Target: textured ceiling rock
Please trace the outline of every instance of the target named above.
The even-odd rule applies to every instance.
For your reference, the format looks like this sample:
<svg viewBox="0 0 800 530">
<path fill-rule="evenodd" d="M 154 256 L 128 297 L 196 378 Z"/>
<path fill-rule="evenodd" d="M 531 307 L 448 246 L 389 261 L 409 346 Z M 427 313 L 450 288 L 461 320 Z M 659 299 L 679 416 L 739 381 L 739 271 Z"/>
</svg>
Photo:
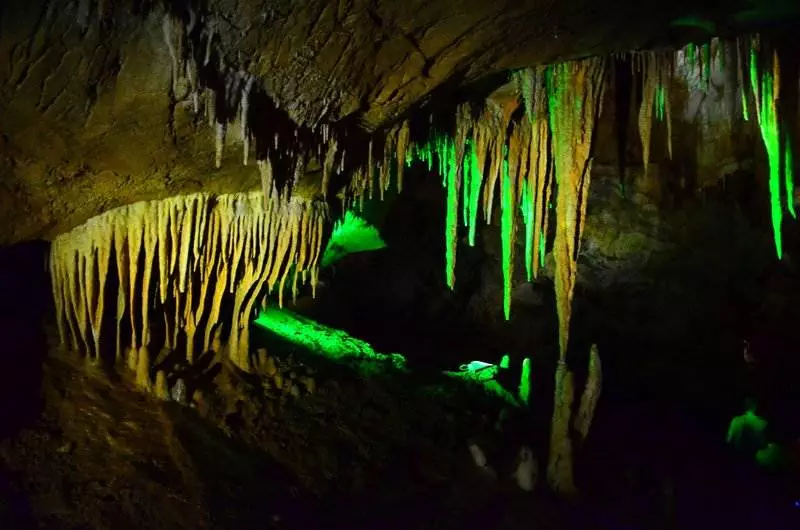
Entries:
<svg viewBox="0 0 800 530">
<path fill-rule="evenodd" d="M 186 109 L 171 103 L 168 93 L 171 61 L 163 30 L 164 3 L 154 0 L 5 0 L 0 12 L 0 244 L 54 236 L 105 210 L 135 201 L 195 191 L 228 192 L 257 187 L 258 175 L 254 165 L 244 167 L 230 148 L 220 170 L 214 167 L 213 132 Z M 206 24 L 212 25 L 227 63 L 257 76 L 269 95 L 296 123 L 310 126 L 348 119 L 370 131 L 387 124 L 441 90 L 459 86 L 513 68 L 649 45 L 675 38 L 669 22 L 698 5 L 687 1 L 634 3 L 620 0 L 461 0 L 407 0 L 403 1 L 329 0 L 207 0 L 202 9 L 174 0 L 172 8 L 205 15 Z M 733 12 L 736 2 L 727 2 L 725 8 Z"/>
</svg>

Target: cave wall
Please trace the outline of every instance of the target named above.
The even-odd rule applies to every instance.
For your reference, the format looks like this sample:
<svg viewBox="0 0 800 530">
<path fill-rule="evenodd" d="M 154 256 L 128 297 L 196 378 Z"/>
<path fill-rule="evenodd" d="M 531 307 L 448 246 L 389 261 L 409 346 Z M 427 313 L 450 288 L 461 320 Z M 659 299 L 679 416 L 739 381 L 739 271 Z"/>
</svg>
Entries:
<svg viewBox="0 0 800 530">
<path fill-rule="evenodd" d="M 44 0 L 32 2 L 8 2 L 0 10 L 0 130 L 0 245 L 40 237 L 50 238 L 112 208 L 138 201 L 197 191 L 220 193 L 253 189 L 259 184 L 256 170 L 227 163 L 221 170 L 213 170 L 213 136 L 190 120 L 187 112 L 176 112 L 174 144 L 169 133 L 170 114 L 168 97 L 169 59 L 162 32 L 161 17 L 152 11 L 138 12 L 112 2 L 101 19 L 89 8 L 97 6 L 91 2 L 59 2 Z"/>
</svg>

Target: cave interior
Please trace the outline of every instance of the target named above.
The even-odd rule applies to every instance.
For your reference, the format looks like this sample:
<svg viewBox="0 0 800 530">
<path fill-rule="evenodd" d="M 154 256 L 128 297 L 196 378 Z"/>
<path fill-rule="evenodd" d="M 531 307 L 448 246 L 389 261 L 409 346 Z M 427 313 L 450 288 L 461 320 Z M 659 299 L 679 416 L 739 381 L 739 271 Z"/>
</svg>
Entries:
<svg viewBox="0 0 800 530">
<path fill-rule="evenodd" d="M 7 378 L 0 387 L 0 528 L 104 529 L 109 528 L 619 529 L 800 528 L 800 303 L 800 184 L 794 179 L 800 166 L 800 4 L 790 0 L 726 0 L 657 2 L 512 0 L 8 0 L 0 6 L 0 354 Z"/>
</svg>

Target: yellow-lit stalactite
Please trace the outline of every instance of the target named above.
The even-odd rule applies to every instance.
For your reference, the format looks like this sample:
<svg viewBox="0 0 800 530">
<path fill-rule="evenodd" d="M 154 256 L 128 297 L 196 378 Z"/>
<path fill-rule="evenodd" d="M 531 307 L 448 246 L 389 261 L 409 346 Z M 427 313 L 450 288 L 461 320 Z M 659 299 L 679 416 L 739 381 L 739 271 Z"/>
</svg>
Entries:
<svg viewBox="0 0 800 530">
<path fill-rule="evenodd" d="M 645 53 L 641 55 L 643 64 L 642 73 L 642 99 L 638 117 L 638 128 L 642 146 L 644 174 L 647 175 L 649 166 L 650 156 L 652 125 L 653 127 L 653 112 L 656 101 L 656 96 L 659 86 L 659 82 L 656 59 L 654 53 Z"/>
<path fill-rule="evenodd" d="M 547 477 L 549 485 L 558 493 L 569 496 L 575 493 L 572 469 L 572 443 L 570 435 L 570 418 L 573 399 L 573 374 L 567 367 L 566 358 L 572 301 L 577 272 L 577 260 L 580 240 L 585 219 L 591 170 L 590 149 L 595 118 L 599 115 L 605 83 L 605 63 L 603 59 L 594 58 L 582 61 L 548 67 L 547 74 L 550 124 L 557 190 L 556 216 L 557 220 L 553 252 L 555 260 L 555 283 L 560 353 L 557 369 Z"/>
<path fill-rule="evenodd" d="M 403 188 L 403 174 L 406 161 L 407 150 L 409 149 L 410 139 L 410 128 L 408 120 L 405 120 L 399 130 L 397 137 L 397 150 L 396 154 L 397 162 L 397 188 L 398 192 L 402 192 Z"/>
<path fill-rule="evenodd" d="M 167 348 L 176 348 L 181 331 L 185 337 L 187 361 L 193 362 L 196 352 L 206 352 L 211 346 L 212 337 L 220 327 L 228 336 L 228 352 L 232 360 L 244 370 L 249 367 L 247 323 L 254 304 L 264 288 L 296 281 L 297 274 L 316 282 L 323 224 L 328 213 L 324 203 L 309 201 L 299 196 L 286 200 L 271 186 L 268 168 L 261 164 L 266 189 L 272 189 L 266 202 L 262 191 L 213 197 L 206 194 L 196 194 L 134 204 L 109 211 L 56 238 L 51 249 L 50 266 L 59 332 L 62 342 L 98 358 L 103 352 L 103 318 L 112 314 L 105 301 L 117 300 L 117 358 L 125 345 L 130 353 L 128 361 L 137 371 L 137 380 L 145 387 L 151 356 L 152 326 L 159 326 Z M 125 321 L 130 329 L 130 336 L 120 337 Z M 222 307 L 232 306 L 232 312 L 223 315 Z M 118 292 L 109 294 L 109 286 Z"/>
<path fill-rule="evenodd" d="M 486 183 L 484 199 L 484 209 L 486 214 L 487 222 L 491 223 L 494 201 L 494 195 L 502 174 L 507 139 L 507 132 L 512 115 L 520 106 L 519 96 L 515 93 L 509 95 L 503 94 L 494 98 L 490 97 L 487 101 L 487 110 L 484 115 L 490 125 L 488 125 L 493 135 L 491 139 L 491 150 L 490 171 Z"/>
<path fill-rule="evenodd" d="M 556 262 L 555 281 L 559 327 L 560 353 L 562 360 L 566 355 L 572 298 L 576 276 L 578 251 L 590 182 L 590 154 L 592 134 L 595 118 L 599 114 L 605 82 L 605 61 L 599 57 L 587 60 L 553 66 L 547 71 L 550 122 L 553 146 L 557 192 L 556 216 L 557 220 L 554 254 Z"/>
<path fill-rule="evenodd" d="M 551 189 L 550 182 L 552 175 L 548 143 L 548 118 L 544 68 L 523 70 L 518 77 L 519 88 L 526 106 L 526 114 L 531 126 L 529 144 L 527 148 L 528 162 L 527 181 L 520 181 L 521 208 L 526 226 L 525 237 L 525 262 L 528 281 L 536 277 L 544 257 L 545 238 L 547 231 L 547 215 Z"/>
</svg>

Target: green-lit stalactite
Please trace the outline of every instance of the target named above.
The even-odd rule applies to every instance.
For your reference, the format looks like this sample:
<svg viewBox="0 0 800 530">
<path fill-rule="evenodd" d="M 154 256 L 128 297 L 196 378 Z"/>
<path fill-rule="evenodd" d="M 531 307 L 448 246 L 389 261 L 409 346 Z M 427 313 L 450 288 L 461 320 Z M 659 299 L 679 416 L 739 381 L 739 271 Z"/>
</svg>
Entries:
<svg viewBox="0 0 800 530">
<path fill-rule="evenodd" d="M 323 254 L 320 265 L 325 268 L 347 255 L 352 253 L 376 250 L 387 247 L 377 228 L 371 225 L 351 211 L 347 211 L 342 219 L 336 222 Z"/>
<path fill-rule="evenodd" d="M 510 357 L 508 354 L 504 354 L 502 357 L 499 365 L 501 369 L 510 369 Z"/>
<path fill-rule="evenodd" d="M 532 281 L 533 275 L 533 263 L 535 252 L 533 248 L 534 243 L 535 217 L 535 202 L 534 191 L 531 190 L 527 180 L 522 183 L 521 203 L 520 208 L 525 226 L 525 255 L 526 277 L 527 281 Z"/>
<path fill-rule="evenodd" d="M 504 157 L 502 163 L 501 186 L 501 235 L 502 267 L 504 287 L 503 291 L 504 307 L 504 315 L 506 320 L 510 320 L 511 296 L 511 289 L 513 265 L 512 263 L 513 255 L 514 233 L 514 207 L 515 209 L 511 178 L 509 174 L 508 153 L 507 147 L 504 150 Z"/>
<path fill-rule="evenodd" d="M 462 222 L 465 227 L 469 227 L 469 216 L 470 212 L 469 208 L 470 204 L 470 193 L 472 174 L 469 170 L 469 166 L 464 168 L 463 175 L 463 184 L 462 188 L 463 194 L 461 201 L 462 201 Z M 464 146 L 465 154 L 465 160 L 469 160 L 470 152 L 472 151 L 471 146 L 471 142 L 468 138 Z"/>
<path fill-rule="evenodd" d="M 750 81 L 756 102 L 757 118 L 762 138 L 766 148 L 769 168 L 769 187 L 771 203 L 771 214 L 774 242 L 778 259 L 782 259 L 783 254 L 782 243 L 782 232 L 783 206 L 781 200 L 781 191 L 780 170 L 781 160 L 779 126 L 774 94 L 774 88 L 775 80 L 772 74 L 765 68 L 763 72 L 759 72 L 757 51 L 751 42 L 750 57 Z"/>
<path fill-rule="evenodd" d="M 469 166 L 464 173 L 469 175 L 469 185 L 464 188 L 469 191 L 468 218 L 466 224 L 468 228 L 468 241 L 470 246 L 474 246 L 480 200 L 481 189 L 483 178 L 483 169 L 480 165 L 476 146 L 471 143 L 467 158 Z"/>
<path fill-rule="evenodd" d="M 785 182 L 787 197 L 787 205 L 789 212 L 793 218 L 797 218 L 794 202 L 794 188 L 793 157 L 790 139 L 787 135 L 784 150 L 784 160 Z"/>
<path fill-rule="evenodd" d="M 449 288 L 453 290 L 455 283 L 455 265 L 457 240 L 458 218 L 459 188 L 457 180 L 457 165 L 455 144 L 447 137 L 442 144 L 440 153 L 440 164 L 445 177 L 444 184 L 446 191 L 446 231 L 445 238 L 446 260 L 446 280 Z"/>
<path fill-rule="evenodd" d="M 747 99 L 744 85 L 741 85 L 740 87 L 742 106 L 743 119 L 746 121 L 749 121 L 749 112 L 747 103 Z"/>
<path fill-rule="evenodd" d="M 707 93 L 710 87 L 711 77 L 711 47 L 709 43 L 705 43 L 701 48 L 702 58 L 702 80 L 705 92 L 706 91 Z"/>
<path fill-rule="evenodd" d="M 656 116 L 659 121 L 663 121 L 665 117 L 665 89 L 663 85 L 659 85 L 656 92 Z"/>
</svg>

